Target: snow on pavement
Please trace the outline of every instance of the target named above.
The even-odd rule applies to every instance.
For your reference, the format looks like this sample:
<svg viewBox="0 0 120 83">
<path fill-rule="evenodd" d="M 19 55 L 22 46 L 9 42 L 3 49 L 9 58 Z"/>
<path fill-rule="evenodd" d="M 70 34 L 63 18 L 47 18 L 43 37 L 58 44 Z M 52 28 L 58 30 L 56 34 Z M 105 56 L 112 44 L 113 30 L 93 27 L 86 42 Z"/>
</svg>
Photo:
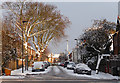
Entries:
<svg viewBox="0 0 120 83">
<path fill-rule="evenodd" d="M 0 76 L 0 80 L 3 79 L 21 79 L 25 78 L 25 75 L 30 74 L 44 74 L 49 72 L 50 71 L 51 71 L 52 66 L 50 66 L 46 69 L 44 70 L 46 71 L 36 72 L 32 72 L 32 68 L 30 67 L 29 66 L 28 71 L 24 71 L 24 73 L 22 73 L 22 68 L 15 70 L 11 71 L 11 76 Z"/>
<path fill-rule="evenodd" d="M 91 75 L 81 74 L 74 73 L 73 70 L 69 70 L 60 66 L 60 68 L 64 70 L 67 74 L 74 76 L 81 77 L 88 77 L 94 79 L 120 79 L 120 77 L 111 75 L 111 74 L 100 72 L 98 73 L 100 74 L 96 74 L 95 71 L 94 72 L 93 70 Z"/>
<path fill-rule="evenodd" d="M 32 72 L 32 68 L 30 67 L 29 66 L 28 71 L 24 71 L 24 73 L 22 73 L 22 68 L 15 70 L 11 71 L 11 75 L 21 75 L 34 74 L 43 74 L 47 73 L 51 70 L 52 66 L 50 66 L 46 69 L 45 70 L 45 71 L 36 72 Z"/>
<path fill-rule="evenodd" d="M 60 73 L 60 69 L 56 66 L 53 66 L 53 70 L 55 73 L 56 74 Z"/>
</svg>

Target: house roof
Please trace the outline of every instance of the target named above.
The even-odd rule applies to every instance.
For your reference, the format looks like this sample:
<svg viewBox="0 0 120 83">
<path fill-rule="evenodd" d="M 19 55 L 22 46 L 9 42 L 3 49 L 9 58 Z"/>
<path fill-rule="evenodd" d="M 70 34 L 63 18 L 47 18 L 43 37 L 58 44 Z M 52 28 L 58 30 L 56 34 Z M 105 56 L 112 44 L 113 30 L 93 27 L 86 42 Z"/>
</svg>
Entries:
<svg viewBox="0 0 120 83">
<path fill-rule="evenodd" d="M 50 53 L 48 57 L 57 58 L 61 55 L 59 54 L 52 54 L 52 57 Z"/>
</svg>

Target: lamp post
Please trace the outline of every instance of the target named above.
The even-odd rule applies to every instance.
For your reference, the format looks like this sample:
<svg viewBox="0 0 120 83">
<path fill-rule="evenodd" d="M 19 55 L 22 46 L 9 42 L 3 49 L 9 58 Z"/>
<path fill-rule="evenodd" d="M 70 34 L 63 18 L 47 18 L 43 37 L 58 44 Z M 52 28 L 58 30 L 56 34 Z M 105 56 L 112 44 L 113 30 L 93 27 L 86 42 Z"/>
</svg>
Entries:
<svg viewBox="0 0 120 83">
<path fill-rule="evenodd" d="M 78 61 L 78 39 L 73 39 L 76 41 L 76 45 L 77 53 L 77 63 Z"/>
<path fill-rule="evenodd" d="M 23 43 L 24 45 L 23 36 L 23 25 L 22 28 L 22 73 L 24 73 L 23 64 L 23 60 L 24 52 L 24 48 Z M 22 25 L 26 22 L 29 22 L 27 21 L 22 21 L 23 24 Z"/>
<path fill-rule="evenodd" d="M 66 40 L 67 42 L 67 54 L 68 60 L 69 62 L 69 57 L 68 46 L 68 40 Z"/>
<path fill-rule="evenodd" d="M 23 64 L 23 59 L 24 53 L 24 49 L 23 42 L 24 44 L 23 37 L 23 26 L 22 29 L 22 73 L 24 73 Z M 23 24 L 23 21 L 22 22 Z"/>
</svg>

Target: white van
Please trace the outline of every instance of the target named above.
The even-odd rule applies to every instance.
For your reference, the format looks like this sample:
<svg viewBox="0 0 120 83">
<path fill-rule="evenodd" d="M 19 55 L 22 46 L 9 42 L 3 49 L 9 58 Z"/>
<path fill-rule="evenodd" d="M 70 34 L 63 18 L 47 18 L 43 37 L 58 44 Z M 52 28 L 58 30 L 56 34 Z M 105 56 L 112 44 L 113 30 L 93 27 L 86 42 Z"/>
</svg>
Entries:
<svg viewBox="0 0 120 83">
<path fill-rule="evenodd" d="M 39 62 L 34 62 L 32 65 L 32 72 L 38 71 L 42 71 L 40 70 L 45 71 L 45 66 L 43 61 L 37 61 Z"/>
</svg>

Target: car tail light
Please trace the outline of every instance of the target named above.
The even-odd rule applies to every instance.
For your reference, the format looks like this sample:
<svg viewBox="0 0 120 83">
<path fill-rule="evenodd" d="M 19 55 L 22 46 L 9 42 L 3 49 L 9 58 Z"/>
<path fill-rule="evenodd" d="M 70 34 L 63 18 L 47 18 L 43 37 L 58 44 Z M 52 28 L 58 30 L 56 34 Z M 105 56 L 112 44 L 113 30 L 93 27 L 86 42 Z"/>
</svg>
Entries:
<svg viewBox="0 0 120 83">
<path fill-rule="evenodd" d="M 42 66 L 43 68 L 43 65 Z"/>
<path fill-rule="evenodd" d="M 34 67 L 34 65 L 31 66 Z"/>
<path fill-rule="evenodd" d="M 61 65 L 64 66 L 64 64 Z"/>
</svg>

